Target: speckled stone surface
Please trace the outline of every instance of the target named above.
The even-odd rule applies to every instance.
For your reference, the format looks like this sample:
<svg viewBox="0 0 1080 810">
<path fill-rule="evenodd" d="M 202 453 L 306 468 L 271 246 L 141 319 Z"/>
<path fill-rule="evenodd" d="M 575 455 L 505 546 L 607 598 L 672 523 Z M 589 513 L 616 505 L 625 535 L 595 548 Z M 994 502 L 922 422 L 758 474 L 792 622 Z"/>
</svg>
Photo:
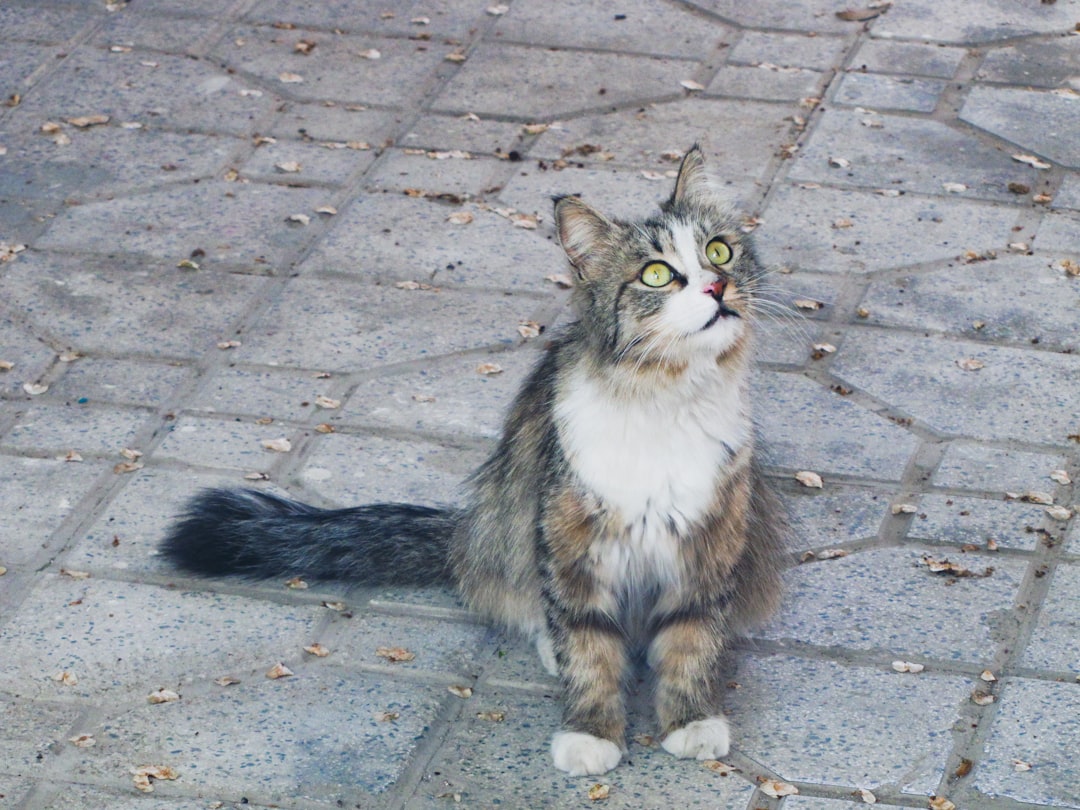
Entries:
<svg viewBox="0 0 1080 810">
<path fill-rule="evenodd" d="M 323 0 L 0 0 L 0 810 L 579 808 L 801 810 L 926 807 L 934 795 L 964 810 L 1080 810 L 1080 516 L 1080 275 L 1080 36 L 1080 1 L 627 0 L 617 6 L 576 0 Z M 548 744 L 560 721 L 559 688 L 528 643 L 477 622 L 451 588 L 364 587 L 338 582 L 208 580 L 179 575 L 157 551 L 170 520 L 200 487 L 248 486 L 332 508 L 380 499 L 458 505 L 464 480 L 496 442 L 508 404 L 551 338 L 574 317 L 559 277 L 569 273 L 552 224 L 552 195 L 577 194 L 614 217 L 643 217 L 669 196 L 679 154 L 697 141 L 769 266 L 773 317 L 761 324 L 752 394 L 764 467 L 790 514 L 786 600 L 775 619 L 732 645 L 721 674 L 733 741 L 727 777 L 659 747 L 647 670 L 629 677 L 630 736 L 623 764 L 603 776 L 570 777 L 552 768 Z M 130 771 L 146 764 L 176 769 L 142 794 Z M 377 653 L 402 646 L 416 657 L 395 663 Z M 180 698 L 157 706 L 146 697 L 164 687 Z M 800 486 L 799 471 L 819 473 L 822 489 Z M 788 785 L 786 799 L 767 795 L 768 779 Z M 266 677 L 281 662 L 293 676 Z"/>
</svg>

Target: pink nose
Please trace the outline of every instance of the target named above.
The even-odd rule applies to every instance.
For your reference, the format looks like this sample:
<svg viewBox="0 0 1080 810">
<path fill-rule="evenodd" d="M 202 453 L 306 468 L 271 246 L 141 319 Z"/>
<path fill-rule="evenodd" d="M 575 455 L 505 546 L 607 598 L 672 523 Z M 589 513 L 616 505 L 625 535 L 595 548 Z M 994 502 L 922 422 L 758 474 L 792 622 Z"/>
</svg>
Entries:
<svg viewBox="0 0 1080 810">
<path fill-rule="evenodd" d="M 722 279 L 716 279 L 704 287 L 703 292 L 710 295 L 718 301 L 722 300 L 723 295 L 726 287 L 726 282 Z"/>
</svg>

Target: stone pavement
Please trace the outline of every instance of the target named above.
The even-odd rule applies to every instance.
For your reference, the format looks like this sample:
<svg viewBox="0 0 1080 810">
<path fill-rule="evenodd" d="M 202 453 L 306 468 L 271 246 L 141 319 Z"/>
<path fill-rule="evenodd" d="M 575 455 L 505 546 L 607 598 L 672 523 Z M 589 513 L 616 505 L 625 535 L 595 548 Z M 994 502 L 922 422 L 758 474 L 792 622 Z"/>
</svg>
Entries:
<svg viewBox="0 0 1080 810">
<path fill-rule="evenodd" d="M 48 809 L 574 807 L 843 810 L 873 798 L 883 807 L 1080 808 L 1080 533 L 1074 482 L 1080 477 L 1080 10 L 1078 0 L 895 0 L 893 6 L 848 0 L 544 0 L 321 0 L 0 0 L 0 475 L 0 808 Z M 644 214 L 669 192 L 673 156 L 698 139 L 747 214 L 789 316 L 763 325 L 756 404 L 774 475 L 796 522 L 783 614 L 733 654 L 726 703 L 736 734 L 730 776 L 670 757 L 653 742 L 648 709 L 638 707 L 628 761 L 602 778 L 568 778 L 551 767 L 546 744 L 560 717 L 556 688 L 527 647 L 474 623 L 447 591 L 197 581 L 169 572 L 153 549 L 184 496 L 205 485 L 261 485 L 328 506 L 382 499 L 453 503 L 458 483 L 492 446 L 503 408 L 543 345 L 533 326 L 565 323 L 567 293 L 548 277 L 566 272 L 549 217 L 551 192 L 577 193 L 614 214 Z M 176 769 L 140 794 L 130 770 L 148 764 Z M 821 474 L 822 490 L 797 485 L 798 470 Z M 396 663 L 375 652 L 395 646 L 416 656 Z M 280 661 L 296 674 L 273 681 L 264 674 Z M 772 798 L 769 779 L 800 791 Z M 292 450 L 274 453 L 263 443 L 284 437 Z M 149 703 L 160 688 L 181 699 Z"/>
</svg>

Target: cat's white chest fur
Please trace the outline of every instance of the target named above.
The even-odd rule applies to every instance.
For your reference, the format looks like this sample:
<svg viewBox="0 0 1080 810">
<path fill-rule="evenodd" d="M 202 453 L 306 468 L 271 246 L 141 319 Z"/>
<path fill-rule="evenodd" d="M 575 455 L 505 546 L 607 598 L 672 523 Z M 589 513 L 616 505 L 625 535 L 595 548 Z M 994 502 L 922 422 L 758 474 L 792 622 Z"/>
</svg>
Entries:
<svg viewBox="0 0 1080 810">
<path fill-rule="evenodd" d="M 617 396 L 606 387 L 580 373 L 564 389 L 555 408 L 557 427 L 569 464 L 582 483 L 621 519 L 625 529 L 622 537 L 605 539 L 593 551 L 602 577 L 611 580 L 653 578 L 671 582 L 678 578 L 677 542 L 684 529 L 702 518 L 713 503 L 721 470 L 751 438 L 752 430 L 739 379 L 715 367 L 705 379 L 676 381 L 660 387 L 649 398 Z"/>
</svg>

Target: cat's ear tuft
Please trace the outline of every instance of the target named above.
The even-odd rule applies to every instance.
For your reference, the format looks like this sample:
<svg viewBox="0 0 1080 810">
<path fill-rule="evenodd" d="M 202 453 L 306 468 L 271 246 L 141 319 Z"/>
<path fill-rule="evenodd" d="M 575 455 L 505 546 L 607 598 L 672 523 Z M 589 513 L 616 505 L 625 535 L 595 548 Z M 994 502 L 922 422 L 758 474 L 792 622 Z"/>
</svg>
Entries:
<svg viewBox="0 0 1080 810">
<path fill-rule="evenodd" d="M 683 157 L 676 182 L 675 188 L 670 201 L 672 204 L 684 201 L 688 201 L 710 194 L 712 182 L 707 172 L 705 157 L 703 152 L 698 144 L 694 144 Z"/>
<path fill-rule="evenodd" d="M 614 227 L 611 221 L 576 197 L 571 196 L 555 197 L 555 222 L 560 241 L 567 256 L 581 279 L 587 279 L 591 260 L 602 249 Z"/>
</svg>

